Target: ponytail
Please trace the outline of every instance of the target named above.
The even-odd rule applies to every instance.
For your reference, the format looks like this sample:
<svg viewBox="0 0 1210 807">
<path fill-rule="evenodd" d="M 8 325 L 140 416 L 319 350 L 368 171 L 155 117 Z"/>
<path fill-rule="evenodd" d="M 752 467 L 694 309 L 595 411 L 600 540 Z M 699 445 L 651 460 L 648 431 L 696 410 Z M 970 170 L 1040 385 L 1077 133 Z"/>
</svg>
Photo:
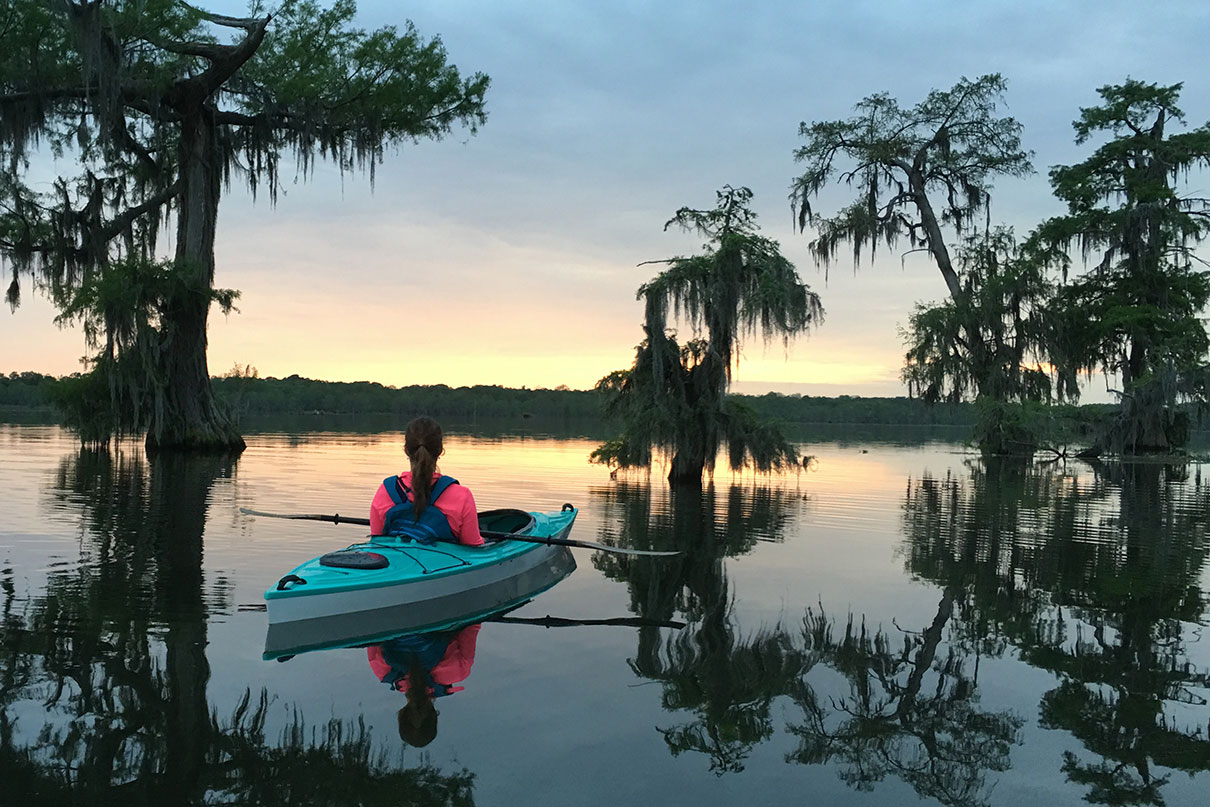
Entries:
<svg viewBox="0 0 1210 807">
<path fill-rule="evenodd" d="M 405 431 L 405 453 L 410 460 L 412 477 L 413 507 L 414 517 L 418 519 L 428 505 L 432 487 L 432 477 L 436 470 L 436 460 L 443 452 L 443 435 L 440 425 L 430 417 L 418 417 L 409 422 Z"/>
<path fill-rule="evenodd" d="M 410 459 L 411 463 L 413 502 L 414 517 L 419 518 L 428 504 L 432 486 L 432 478 L 436 465 L 435 459 L 425 446 L 420 445 Z"/>
</svg>

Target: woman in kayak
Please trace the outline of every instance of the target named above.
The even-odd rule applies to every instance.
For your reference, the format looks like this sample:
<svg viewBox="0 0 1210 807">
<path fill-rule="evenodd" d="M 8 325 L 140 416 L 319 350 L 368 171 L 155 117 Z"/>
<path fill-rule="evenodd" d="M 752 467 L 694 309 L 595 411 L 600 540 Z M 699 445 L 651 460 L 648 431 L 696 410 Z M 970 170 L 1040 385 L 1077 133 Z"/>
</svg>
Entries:
<svg viewBox="0 0 1210 807">
<path fill-rule="evenodd" d="M 367 648 L 369 664 L 379 679 L 405 695 L 406 703 L 397 713 L 399 734 L 402 740 L 413 747 L 425 747 L 436 736 L 438 712 L 434 700 L 463 690 L 457 685 L 469 676 L 473 663 L 480 624 L 473 624 L 456 630 L 406 635 Z"/>
<path fill-rule="evenodd" d="M 410 462 L 410 469 L 394 477 L 388 477 L 379 488 L 371 504 L 370 525 L 372 535 L 404 535 L 425 543 L 441 540 L 477 546 L 485 543 L 479 530 L 476 506 L 472 493 L 452 478 L 441 475 L 435 464 L 444 451 L 442 428 L 433 418 L 419 417 L 409 422 L 405 431 L 404 451 Z"/>
</svg>

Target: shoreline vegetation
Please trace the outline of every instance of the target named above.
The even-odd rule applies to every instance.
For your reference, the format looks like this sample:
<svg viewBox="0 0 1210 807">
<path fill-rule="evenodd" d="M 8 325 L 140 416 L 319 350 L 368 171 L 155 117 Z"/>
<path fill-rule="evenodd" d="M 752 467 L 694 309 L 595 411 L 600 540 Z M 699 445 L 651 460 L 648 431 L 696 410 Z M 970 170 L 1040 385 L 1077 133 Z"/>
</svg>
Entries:
<svg viewBox="0 0 1210 807">
<path fill-rule="evenodd" d="M 370 381 L 333 382 L 291 375 L 285 378 L 264 377 L 213 377 L 211 383 L 216 399 L 225 404 L 234 419 L 270 415 L 394 415 L 405 417 L 420 414 L 463 421 L 509 418 L 530 419 L 599 420 L 603 417 L 604 395 L 594 390 L 513 388 L 490 385 L 451 387 L 444 385 L 420 385 L 393 387 Z M 972 426 L 977 417 L 974 403 L 928 403 L 913 397 L 814 396 L 771 392 L 763 395 L 728 394 L 751 408 L 763 418 L 790 424 Z M 54 411 L 50 389 L 60 378 L 29 371 L 0 374 L 0 411 Z M 1089 415 L 1112 411 L 1112 405 L 1088 404 L 1072 408 Z"/>
</svg>

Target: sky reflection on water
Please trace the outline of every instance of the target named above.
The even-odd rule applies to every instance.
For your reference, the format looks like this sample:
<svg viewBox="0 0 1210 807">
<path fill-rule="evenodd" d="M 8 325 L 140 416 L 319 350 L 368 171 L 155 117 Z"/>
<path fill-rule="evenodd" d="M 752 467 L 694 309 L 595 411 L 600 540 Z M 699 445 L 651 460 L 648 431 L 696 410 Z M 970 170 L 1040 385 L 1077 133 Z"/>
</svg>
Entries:
<svg viewBox="0 0 1210 807">
<path fill-rule="evenodd" d="M 245 518 L 237 508 L 363 516 L 378 481 L 403 463 L 400 432 L 261 432 L 237 461 L 148 459 L 132 444 L 104 456 L 82 451 L 53 426 L 0 426 L 0 480 L 8 506 L 0 525 L 0 772 L 15 803 L 346 803 L 352 793 L 367 804 L 616 803 L 619 798 L 673 804 L 766 803 L 809 791 L 815 803 L 887 805 L 909 802 L 968 805 L 1123 803 L 1197 805 L 1210 790 L 1210 650 L 1202 639 L 1207 617 L 1210 497 L 1200 467 L 1051 465 L 1026 468 L 985 463 L 953 443 L 858 439 L 810 444 L 818 464 L 800 475 L 766 478 L 720 472 L 701 492 L 669 491 L 658 475 L 615 478 L 585 459 L 595 442 L 576 437 L 449 435 L 442 466 L 474 490 L 479 507 L 582 508 L 572 537 L 634 547 L 684 550 L 677 559 L 655 560 L 575 550 L 578 570 L 501 622 L 484 622 L 463 691 L 439 700 L 440 732 L 423 750 L 403 745 L 395 722 L 403 697 L 379 681 L 363 647 L 307 653 L 283 663 L 264 661 L 263 589 L 297 562 L 358 540 L 362 528 Z M 578 622 L 628 617 L 630 624 L 541 625 L 546 615 Z"/>
</svg>

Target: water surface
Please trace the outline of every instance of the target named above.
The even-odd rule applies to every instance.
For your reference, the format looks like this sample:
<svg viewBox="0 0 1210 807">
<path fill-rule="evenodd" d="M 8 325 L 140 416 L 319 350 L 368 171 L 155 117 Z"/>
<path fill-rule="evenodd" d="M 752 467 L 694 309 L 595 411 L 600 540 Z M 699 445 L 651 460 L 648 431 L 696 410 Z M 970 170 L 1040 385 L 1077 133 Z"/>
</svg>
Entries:
<svg viewBox="0 0 1210 807">
<path fill-rule="evenodd" d="M 503 620 L 482 623 L 462 690 L 438 700 L 438 735 L 421 749 L 403 743 L 396 727 L 403 696 L 377 680 L 364 648 L 333 649 L 265 662 L 263 591 L 298 562 L 358 540 L 362 528 L 245 517 L 238 508 L 363 516 L 378 481 L 401 468 L 402 436 L 397 430 L 259 431 L 239 460 L 147 458 L 136 444 L 92 454 L 54 426 L 0 425 L 0 776 L 5 804 L 583 804 L 654 803 L 696 805 L 798 802 L 839 805 L 1189 804 L 1210 804 L 1210 639 L 1206 638 L 1210 500 L 1200 466 L 1050 464 L 1027 467 L 988 465 L 942 435 L 863 432 L 802 446 L 817 462 L 803 474 L 766 478 L 720 471 L 701 492 L 670 491 L 658 475 L 615 478 L 585 460 L 595 442 L 565 434 L 449 434 L 442 469 L 473 489 L 479 506 L 552 510 L 569 501 L 581 509 L 572 538 L 685 553 L 667 561 L 574 550 L 577 571 Z"/>
</svg>

